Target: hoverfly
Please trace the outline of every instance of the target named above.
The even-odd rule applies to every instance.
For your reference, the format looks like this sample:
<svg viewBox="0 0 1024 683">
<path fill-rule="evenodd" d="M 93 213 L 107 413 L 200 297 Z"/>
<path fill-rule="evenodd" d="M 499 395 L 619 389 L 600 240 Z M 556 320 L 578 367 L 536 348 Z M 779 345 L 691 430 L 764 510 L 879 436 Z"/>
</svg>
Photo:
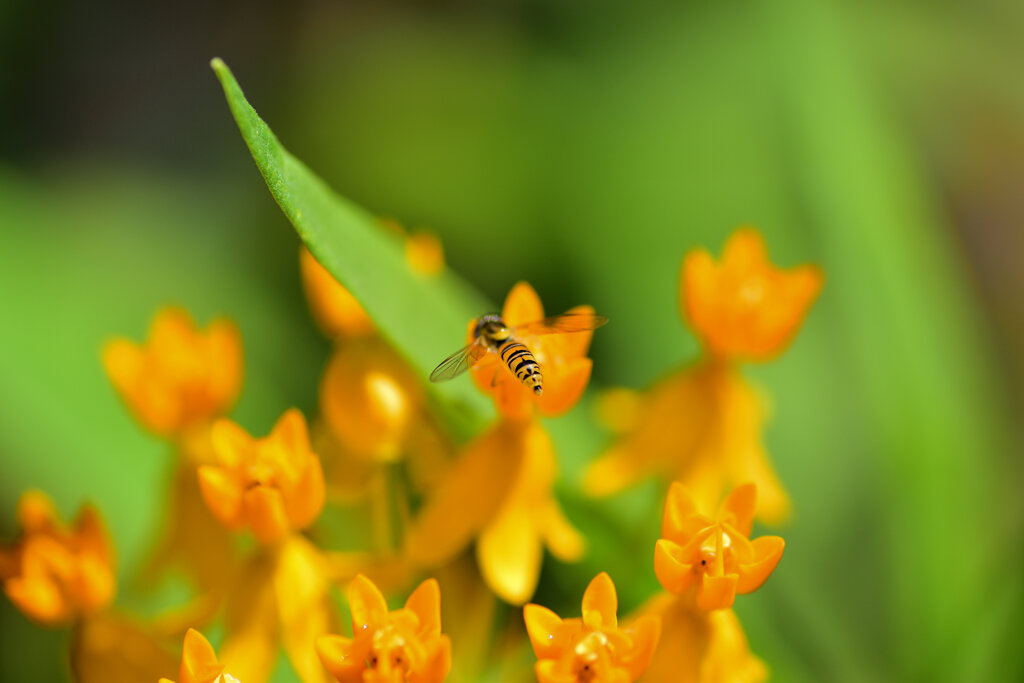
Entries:
<svg viewBox="0 0 1024 683">
<path fill-rule="evenodd" d="M 480 317 L 473 331 L 474 341 L 442 361 L 430 375 L 431 382 L 440 382 L 453 379 L 479 363 L 490 352 L 497 353 L 502 361 L 514 376 L 537 395 L 543 394 L 543 380 L 538 361 L 530 349 L 518 339 L 529 336 L 583 332 L 595 329 L 607 323 L 608 319 L 604 316 L 587 313 L 573 313 L 572 312 L 509 328 L 498 314 L 490 314 Z"/>
</svg>

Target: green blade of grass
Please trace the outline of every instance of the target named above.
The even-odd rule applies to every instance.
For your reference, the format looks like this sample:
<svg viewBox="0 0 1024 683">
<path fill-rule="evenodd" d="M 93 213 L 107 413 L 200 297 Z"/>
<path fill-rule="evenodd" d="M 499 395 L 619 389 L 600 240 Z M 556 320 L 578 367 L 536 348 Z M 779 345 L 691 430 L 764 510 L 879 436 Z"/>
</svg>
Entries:
<svg viewBox="0 0 1024 683">
<path fill-rule="evenodd" d="M 425 379 L 435 365 L 463 344 L 466 322 L 492 308 L 486 300 L 448 269 L 435 276 L 425 276 L 412 271 L 405 260 L 401 240 L 381 229 L 378 218 L 333 192 L 321 179 L 285 149 L 246 99 L 230 70 L 219 58 L 210 62 L 221 83 L 234 118 L 271 193 L 308 248 L 333 276 L 353 294 L 376 324 L 379 330 Z M 465 380 L 435 386 L 434 395 L 448 420 L 466 434 L 494 413 L 487 400 Z"/>
</svg>

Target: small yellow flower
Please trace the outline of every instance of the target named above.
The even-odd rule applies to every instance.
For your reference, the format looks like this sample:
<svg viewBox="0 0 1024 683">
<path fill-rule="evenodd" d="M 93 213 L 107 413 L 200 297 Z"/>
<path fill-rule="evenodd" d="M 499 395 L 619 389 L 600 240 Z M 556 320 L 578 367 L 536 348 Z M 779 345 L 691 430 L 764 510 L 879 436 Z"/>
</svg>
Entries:
<svg viewBox="0 0 1024 683">
<path fill-rule="evenodd" d="M 823 275 L 817 266 L 802 266 L 787 270 L 777 268 L 769 261 L 762 237 L 754 228 L 743 228 L 734 233 L 727 243 L 720 263 L 716 263 L 706 250 L 691 251 L 684 259 L 681 276 L 681 298 L 683 313 L 711 356 L 722 359 L 749 360 L 768 360 L 781 352 L 796 333 L 822 286 Z"/>
<path fill-rule="evenodd" d="M 348 587 L 348 600 L 352 616 L 353 638 L 326 634 L 316 641 L 316 650 L 323 664 L 340 683 L 400 683 L 406 681 L 418 683 L 439 683 L 447 676 L 451 665 L 451 644 L 449 638 L 441 633 L 440 608 L 440 592 L 437 580 L 427 579 L 410 595 L 403 608 L 389 612 L 385 598 L 375 584 L 363 575 L 358 575 Z"/>
<path fill-rule="evenodd" d="M 507 367 L 496 358 L 482 363 L 472 370 L 473 381 L 481 391 L 492 398 L 501 414 L 510 419 L 520 419 L 532 416 L 534 405 L 544 416 L 553 417 L 566 413 L 579 401 L 590 379 L 593 362 L 586 356 L 593 334 L 592 330 L 567 334 L 552 334 L 534 337 L 523 341 L 536 357 L 543 373 L 544 393 L 538 396 L 515 377 Z M 544 319 L 544 310 L 536 291 L 527 282 L 519 282 L 508 294 L 502 312 L 502 320 L 511 327 Z M 593 314 L 593 307 L 579 306 L 568 312 Z M 467 341 L 472 341 L 476 321 L 471 321 L 467 329 Z"/>
<path fill-rule="evenodd" d="M 187 632 L 184 639 L 178 683 L 240 683 L 237 678 L 224 671 L 224 665 L 219 663 L 213 648 L 207 640 L 199 631 L 190 628 Z M 176 683 L 166 678 L 161 678 L 159 683 Z"/>
<path fill-rule="evenodd" d="M 203 426 L 229 410 L 238 395 L 242 372 L 242 354 L 239 333 L 233 323 L 222 319 L 214 321 L 205 331 L 198 330 L 187 312 L 169 307 L 159 312 L 151 326 L 148 341 L 143 345 L 124 339 L 116 339 L 105 346 L 102 360 L 114 386 L 142 426 L 163 437 L 180 438 L 191 428 Z"/>
<path fill-rule="evenodd" d="M 614 584 L 607 573 L 601 573 L 592 580 L 583 596 L 581 618 L 562 619 L 550 609 L 531 603 L 524 608 L 524 618 L 533 649 L 538 659 L 535 669 L 539 683 L 627 683 L 637 680 L 646 669 L 660 637 L 661 620 L 654 616 L 643 616 L 626 629 L 619 628 L 617 617 L 617 598 Z"/>
<path fill-rule="evenodd" d="M 539 577 L 544 545 L 562 561 L 574 561 L 583 554 L 584 540 L 564 516 L 552 492 L 556 469 L 554 451 L 549 435 L 538 422 L 526 421 L 501 421 L 467 446 L 407 533 L 405 551 L 411 560 L 427 567 L 439 566 L 447 562 L 477 537 L 477 558 L 485 581 L 498 596 L 511 604 L 523 604 L 533 595 Z"/>
<path fill-rule="evenodd" d="M 373 333 L 375 326 L 355 297 L 330 274 L 315 258 L 304 245 L 300 253 L 300 268 L 303 284 L 313 317 L 324 334 L 329 337 L 358 337 Z"/>
<path fill-rule="evenodd" d="M 713 610 L 731 607 L 737 594 L 751 593 L 761 586 L 778 564 L 785 546 L 784 540 L 776 536 L 766 536 L 749 540 L 756 508 L 757 488 L 752 484 L 740 485 L 726 498 L 714 519 L 700 513 L 694 501 L 678 482 L 671 487 L 665 506 L 661 534 L 656 546 L 654 561 L 655 572 L 664 589 L 677 596 L 694 595 L 697 607 L 703 610 Z"/>
<path fill-rule="evenodd" d="M 0 575 L 6 595 L 27 616 L 43 625 L 52 626 L 64 625 L 103 610 L 112 600 L 116 589 L 113 550 L 103 522 L 96 510 L 88 505 L 81 508 L 73 525 L 69 530 L 59 519 L 49 498 L 41 492 L 30 491 L 22 495 L 18 507 L 18 518 L 22 536 L 15 545 L 0 552 Z"/>
<path fill-rule="evenodd" d="M 234 422 L 224 419 L 214 423 L 212 438 L 218 465 L 200 467 L 198 473 L 202 497 L 216 518 L 233 530 L 249 528 L 261 543 L 271 543 L 282 540 L 291 532 L 305 528 L 316 520 L 323 506 L 325 493 L 324 477 L 319 457 L 311 450 L 306 422 L 300 411 L 291 408 L 282 415 L 269 436 L 256 440 Z"/>
</svg>

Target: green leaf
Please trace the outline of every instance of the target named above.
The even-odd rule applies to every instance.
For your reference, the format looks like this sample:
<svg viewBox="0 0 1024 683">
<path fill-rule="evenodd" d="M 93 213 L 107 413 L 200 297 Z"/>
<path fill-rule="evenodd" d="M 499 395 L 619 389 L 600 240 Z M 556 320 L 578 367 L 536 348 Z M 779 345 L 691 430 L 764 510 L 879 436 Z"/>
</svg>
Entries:
<svg viewBox="0 0 1024 683">
<path fill-rule="evenodd" d="M 315 257 L 359 301 L 383 335 L 425 379 L 438 363 L 463 344 L 467 322 L 494 307 L 447 268 L 437 276 L 425 276 L 412 271 L 405 260 L 401 239 L 381 229 L 378 218 L 333 192 L 320 178 L 286 150 L 248 102 L 225 62 L 215 58 L 211 63 L 225 91 L 226 98 L 245 141 L 274 198 Z M 433 386 L 433 394 L 451 424 L 466 434 L 494 415 L 488 401 L 465 379 Z"/>
</svg>

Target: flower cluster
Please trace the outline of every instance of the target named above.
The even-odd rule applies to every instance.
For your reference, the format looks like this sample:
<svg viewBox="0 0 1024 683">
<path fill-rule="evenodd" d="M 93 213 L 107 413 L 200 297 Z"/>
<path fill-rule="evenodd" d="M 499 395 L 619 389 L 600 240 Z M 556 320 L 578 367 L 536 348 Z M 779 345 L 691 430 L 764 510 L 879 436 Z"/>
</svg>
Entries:
<svg viewBox="0 0 1024 683">
<path fill-rule="evenodd" d="M 763 402 L 738 371 L 741 362 L 770 360 L 791 341 L 821 286 L 821 273 L 812 266 L 783 271 L 769 263 L 761 236 L 747 228 L 731 237 L 720 264 L 702 250 L 685 256 L 682 272 L 682 312 L 702 344 L 701 358 L 643 393 L 621 388 L 605 393 L 596 404 L 615 441 L 584 472 L 583 489 L 595 497 L 611 495 L 650 475 L 662 475 L 668 484 L 660 537 L 643 559 L 623 559 L 654 572 L 663 589 L 620 623 L 617 590 L 608 572 L 599 572 L 584 590 L 580 615 L 566 618 L 535 602 L 545 551 L 564 564 L 583 560 L 589 545 L 556 496 L 557 453 L 546 421 L 564 416 L 579 403 L 591 379 L 591 330 L 550 328 L 531 336 L 531 324 L 548 324 L 539 295 L 524 281 L 512 287 L 500 317 L 543 371 L 543 391 L 535 390 L 493 351 L 472 357 L 471 382 L 494 403 L 497 418 L 470 437 L 449 430 L 425 378 L 391 345 L 363 304 L 303 247 L 299 266 L 314 320 L 333 345 L 319 384 L 319 415 L 309 417 L 292 407 L 254 434 L 227 416 L 241 389 L 241 336 L 234 323 L 218 319 L 203 330 L 180 308 L 158 312 L 145 344 L 118 338 L 104 349 L 103 362 L 114 388 L 141 426 L 169 444 L 175 466 L 161 538 L 133 590 L 147 590 L 174 567 L 184 571 L 194 596 L 171 612 L 146 618 L 116 612 L 112 604 L 117 590 L 113 547 L 97 509 L 84 505 L 72 525 L 63 524 L 46 495 L 28 491 L 18 505 L 19 538 L 0 552 L 0 580 L 10 601 L 40 626 L 73 628 L 71 668 L 82 682 L 265 683 L 284 665 L 308 683 L 437 683 L 446 679 L 479 680 L 488 659 L 502 659 L 511 678 L 520 652 L 534 651 L 533 672 L 540 683 L 624 683 L 641 679 L 701 682 L 764 680 L 768 669 L 750 651 L 733 602 L 759 588 L 778 566 L 786 543 L 778 536 L 752 536 L 755 519 L 777 521 L 789 504 L 762 446 Z M 445 270 L 440 244 L 430 233 L 408 233 L 386 222 L 403 241 L 407 267 L 427 282 Z M 352 633 L 343 629 L 335 593 L 345 588 Z M 500 629 L 501 601 L 515 607 L 517 617 Z M 578 306 L 567 313 L 597 319 L 591 306 Z M 398 609 L 390 609 L 387 596 L 408 596 Z M 214 648 L 198 629 L 221 634 Z M 467 341 L 476 339 L 478 320 L 471 320 Z"/>
<path fill-rule="evenodd" d="M 618 412 L 610 427 L 619 433 L 615 443 L 587 469 L 583 486 L 595 497 L 614 494 L 653 474 L 683 482 L 704 508 L 713 508 L 733 486 L 748 482 L 757 484 L 761 497 L 760 518 L 769 523 L 782 521 L 789 511 L 789 499 L 770 463 L 761 438 L 766 412 L 763 398 L 742 376 L 737 365 L 744 361 L 766 361 L 782 352 L 795 335 L 822 286 L 822 274 L 816 266 L 803 266 L 784 271 L 770 263 L 762 237 L 752 228 L 739 229 L 729 240 L 719 264 L 704 250 L 693 251 L 684 258 L 681 271 L 681 312 L 702 344 L 703 354 L 695 363 L 665 377 L 643 395 L 621 389 L 609 399 L 616 405 L 604 413 Z"/>
</svg>

